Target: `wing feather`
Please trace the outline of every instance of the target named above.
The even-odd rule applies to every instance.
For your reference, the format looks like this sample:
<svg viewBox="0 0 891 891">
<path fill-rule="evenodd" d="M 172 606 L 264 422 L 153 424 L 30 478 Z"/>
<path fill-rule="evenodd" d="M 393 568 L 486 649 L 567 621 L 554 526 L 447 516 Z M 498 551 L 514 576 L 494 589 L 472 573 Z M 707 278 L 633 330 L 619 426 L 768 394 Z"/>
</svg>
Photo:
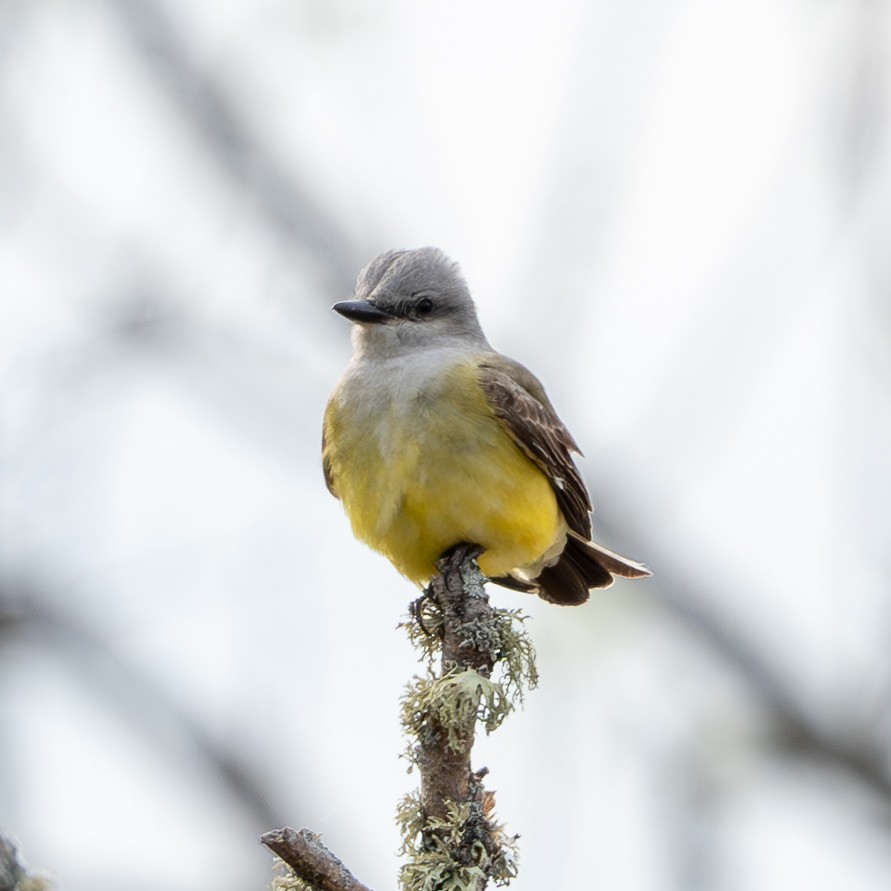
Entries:
<svg viewBox="0 0 891 891">
<path fill-rule="evenodd" d="M 559 506 L 571 530 L 584 539 L 590 540 L 592 532 L 590 512 L 592 507 L 588 492 L 571 455 L 580 451 L 572 436 L 557 415 L 538 380 L 522 365 L 504 356 L 496 355 L 479 363 L 481 385 L 493 410 L 522 451 L 539 466 L 549 479 Z"/>
</svg>

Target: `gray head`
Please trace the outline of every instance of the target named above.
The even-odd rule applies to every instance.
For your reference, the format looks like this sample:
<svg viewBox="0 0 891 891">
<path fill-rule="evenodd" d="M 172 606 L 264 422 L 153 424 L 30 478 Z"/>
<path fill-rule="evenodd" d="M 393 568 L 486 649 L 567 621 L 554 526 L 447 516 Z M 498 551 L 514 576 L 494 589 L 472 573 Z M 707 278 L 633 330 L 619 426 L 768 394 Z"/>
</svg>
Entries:
<svg viewBox="0 0 891 891">
<path fill-rule="evenodd" d="M 382 357 L 445 344 L 451 341 L 474 348 L 489 347 L 477 320 L 475 307 L 458 265 L 437 248 L 425 247 L 414 250 L 391 250 L 373 259 L 359 274 L 354 299 L 335 304 L 334 309 L 354 323 L 354 347 L 359 355 Z"/>
</svg>

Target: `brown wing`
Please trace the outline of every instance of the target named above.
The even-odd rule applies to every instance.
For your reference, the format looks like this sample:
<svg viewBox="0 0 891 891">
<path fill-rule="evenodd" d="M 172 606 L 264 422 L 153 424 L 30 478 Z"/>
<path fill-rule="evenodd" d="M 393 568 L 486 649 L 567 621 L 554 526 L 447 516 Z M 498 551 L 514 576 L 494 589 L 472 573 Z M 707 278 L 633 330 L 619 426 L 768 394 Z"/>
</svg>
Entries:
<svg viewBox="0 0 891 891">
<path fill-rule="evenodd" d="M 592 507 L 586 487 L 572 458 L 572 453 L 581 453 L 570 433 L 556 414 L 538 380 L 523 366 L 504 356 L 496 355 L 479 363 L 481 385 L 495 413 L 505 426 L 517 444 L 542 470 L 550 481 L 560 508 L 571 530 L 586 541 L 591 539 L 592 531 L 590 514 Z"/>
</svg>

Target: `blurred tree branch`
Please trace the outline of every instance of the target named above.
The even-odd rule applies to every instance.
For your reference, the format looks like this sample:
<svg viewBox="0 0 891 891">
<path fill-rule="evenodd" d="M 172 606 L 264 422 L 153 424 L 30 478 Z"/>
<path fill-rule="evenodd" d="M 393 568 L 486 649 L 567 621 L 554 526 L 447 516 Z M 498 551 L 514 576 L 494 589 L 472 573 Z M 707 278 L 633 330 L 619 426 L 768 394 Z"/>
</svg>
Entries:
<svg viewBox="0 0 891 891">
<path fill-rule="evenodd" d="M 112 0 L 105 5 L 125 27 L 126 32 L 183 120 L 203 142 L 209 154 L 234 181 L 251 188 L 265 217 L 287 242 L 301 246 L 310 262 L 319 263 L 332 294 L 347 294 L 352 291 L 355 269 L 361 265 L 363 252 L 348 240 L 341 225 L 313 196 L 310 188 L 296 180 L 294 172 L 283 167 L 255 135 L 221 85 L 198 68 L 180 37 L 174 22 L 161 4 L 152 0 Z"/>
<path fill-rule="evenodd" d="M 695 632 L 717 661 L 725 663 L 743 678 L 751 690 L 769 711 L 775 724 L 778 743 L 802 756 L 824 761 L 842 769 L 891 805 L 891 774 L 887 755 L 879 741 L 866 732 L 852 733 L 847 722 L 843 731 L 833 728 L 829 722 L 818 721 L 786 684 L 754 645 L 708 609 L 707 604 L 714 602 L 706 585 L 692 578 L 688 569 L 678 570 L 672 555 L 661 548 L 656 539 L 646 540 L 647 524 L 630 518 L 626 525 L 641 531 L 634 545 L 647 555 L 654 569 L 654 583 L 659 585 L 659 599 L 676 618 Z M 606 531 L 605 539 L 615 538 L 607 524 L 600 523 L 599 528 Z"/>
<path fill-rule="evenodd" d="M 142 739 L 159 747 L 170 744 L 164 730 L 172 727 L 180 738 L 186 741 L 198 752 L 203 763 L 259 827 L 281 823 L 279 812 L 270 805 L 274 793 L 259 778 L 253 765 L 219 743 L 195 718 L 188 710 L 178 705 L 153 681 L 111 648 L 100 634 L 48 604 L 49 597 L 40 598 L 37 588 L 18 585 L 16 595 L 9 594 L 11 586 L 7 585 L 0 595 L 0 649 L 7 643 L 29 641 L 42 646 L 82 678 L 84 685 L 101 696 L 111 709 L 134 725 Z"/>
</svg>

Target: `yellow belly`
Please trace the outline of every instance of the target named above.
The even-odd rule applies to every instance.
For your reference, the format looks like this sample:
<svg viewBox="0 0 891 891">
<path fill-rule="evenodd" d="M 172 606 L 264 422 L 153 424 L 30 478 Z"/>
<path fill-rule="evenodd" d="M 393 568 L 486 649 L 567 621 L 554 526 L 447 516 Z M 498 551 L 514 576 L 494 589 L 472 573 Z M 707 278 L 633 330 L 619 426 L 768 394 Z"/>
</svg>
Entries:
<svg viewBox="0 0 891 891">
<path fill-rule="evenodd" d="M 416 399 L 406 400 L 403 393 L 394 405 L 380 404 L 374 414 L 335 396 L 326 415 L 326 458 L 331 467 L 336 493 L 342 500 L 356 536 L 387 556 L 402 574 L 422 585 L 435 574 L 435 562 L 447 549 L 461 542 L 478 544 L 486 549 L 479 562 L 483 573 L 492 578 L 535 566 L 565 538 L 566 527 L 547 477 L 523 453 L 490 410 L 473 365 L 460 365 L 441 375 L 436 387 L 419 391 Z"/>
</svg>

